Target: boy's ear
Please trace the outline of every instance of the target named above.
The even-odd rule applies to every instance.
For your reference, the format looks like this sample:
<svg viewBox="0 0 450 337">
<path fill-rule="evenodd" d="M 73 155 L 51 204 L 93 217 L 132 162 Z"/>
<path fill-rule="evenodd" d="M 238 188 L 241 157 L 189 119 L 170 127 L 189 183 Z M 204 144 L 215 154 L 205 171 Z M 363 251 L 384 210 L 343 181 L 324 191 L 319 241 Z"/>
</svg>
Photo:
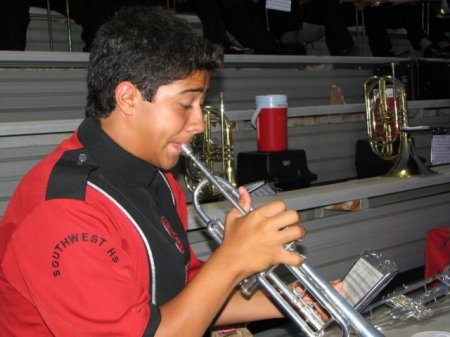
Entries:
<svg viewBox="0 0 450 337">
<path fill-rule="evenodd" d="M 136 105 L 136 99 L 139 97 L 140 93 L 135 85 L 128 81 L 123 81 L 116 86 L 115 92 L 116 106 L 124 113 L 128 115 L 133 113 L 134 109 Z"/>
</svg>

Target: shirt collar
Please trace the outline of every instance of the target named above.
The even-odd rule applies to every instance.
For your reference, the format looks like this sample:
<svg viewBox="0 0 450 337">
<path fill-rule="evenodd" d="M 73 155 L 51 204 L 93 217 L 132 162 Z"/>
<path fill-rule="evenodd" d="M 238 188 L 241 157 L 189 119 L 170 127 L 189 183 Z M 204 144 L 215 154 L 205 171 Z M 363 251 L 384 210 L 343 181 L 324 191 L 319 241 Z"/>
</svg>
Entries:
<svg viewBox="0 0 450 337">
<path fill-rule="evenodd" d="M 152 165 L 136 157 L 124 149 L 111 139 L 102 129 L 99 121 L 88 116 L 81 124 L 78 129 L 78 138 L 94 161 L 98 164 L 100 168 L 104 168 L 115 175 L 127 180 L 138 185 L 149 186 L 155 177 L 156 174 L 159 170 Z"/>
</svg>

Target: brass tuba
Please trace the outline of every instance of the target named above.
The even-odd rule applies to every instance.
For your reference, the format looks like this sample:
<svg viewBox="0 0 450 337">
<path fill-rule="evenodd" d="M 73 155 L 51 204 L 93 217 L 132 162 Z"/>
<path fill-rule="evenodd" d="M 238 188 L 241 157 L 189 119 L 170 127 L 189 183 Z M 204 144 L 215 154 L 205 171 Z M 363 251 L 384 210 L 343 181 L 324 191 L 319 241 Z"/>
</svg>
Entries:
<svg viewBox="0 0 450 337">
<path fill-rule="evenodd" d="M 381 77 L 375 76 L 370 77 L 364 84 L 364 91 L 366 110 L 367 131 L 370 145 L 374 153 L 379 157 L 385 160 L 394 160 L 394 164 L 386 176 L 408 177 L 414 175 L 427 175 L 433 172 L 424 165 L 415 150 L 414 143 L 411 133 L 415 131 L 420 131 L 420 127 L 418 128 L 408 126 L 407 105 L 406 93 L 400 81 L 395 78 L 395 70 L 393 63 L 392 68 L 393 75 Z"/>
<path fill-rule="evenodd" d="M 235 175 L 234 157 L 233 153 L 232 136 L 232 129 L 233 125 L 225 115 L 222 94 L 221 97 L 221 107 L 220 112 L 210 106 L 203 106 L 203 117 L 205 125 L 204 133 L 196 135 L 192 143 L 192 147 L 195 154 L 204 164 L 210 172 L 221 172 L 215 174 L 230 182 L 233 186 L 237 186 Z M 184 177 L 187 188 L 192 192 L 196 189 L 201 180 L 203 180 L 203 175 L 193 160 L 186 158 L 186 173 Z M 200 200 L 212 200 L 222 196 L 213 185 L 203 190 L 200 196 Z M 213 126 L 220 125 L 220 140 L 213 139 Z"/>
</svg>

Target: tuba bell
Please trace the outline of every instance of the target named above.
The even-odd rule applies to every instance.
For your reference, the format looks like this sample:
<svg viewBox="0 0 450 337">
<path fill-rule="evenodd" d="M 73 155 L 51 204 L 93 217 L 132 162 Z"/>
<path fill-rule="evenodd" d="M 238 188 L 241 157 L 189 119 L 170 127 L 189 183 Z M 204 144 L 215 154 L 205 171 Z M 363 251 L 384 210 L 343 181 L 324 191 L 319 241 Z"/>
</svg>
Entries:
<svg viewBox="0 0 450 337">
<path fill-rule="evenodd" d="M 407 177 L 414 175 L 427 175 L 433 172 L 426 167 L 415 151 L 414 142 L 411 133 L 419 129 L 408 126 L 407 105 L 406 91 L 399 80 L 395 78 L 395 68 L 392 62 L 392 76 L 371 76 L 364 84 L 364 92 L 366 111 L 367 131 L 370 145 L 374 153 L 383 160 L 390 160 L 395 163 L 386 176 Z"/>
<path fill-rule="evenodd" d="M 234 160 L 232 138 L 232 132 L 233 124 L 229 121 L 224 112 L 223 98 L 221 94 L 221 107 L 219 111 L 211 106 L 203 106 L 203 118 L 205 126 L 204 132 L 195 136 L 192 145 L 193 150 L 196 155 L 210 171 L 226 180 L 236 187 L 235 169 Z M 203 180 L 203 176 L 197 165 L 193 160 L 186 158 L 186 172 L 184 178 L 187 187 L 192 193 L 196 189 L 199 183 Z M 211 185 L 203 190 L 199 198 L 204 201 L 218 199 L 221 195 L 215 186 Z M 220 126 L 220 139 L 213 138 L 213 126 Z"/>
</svg>

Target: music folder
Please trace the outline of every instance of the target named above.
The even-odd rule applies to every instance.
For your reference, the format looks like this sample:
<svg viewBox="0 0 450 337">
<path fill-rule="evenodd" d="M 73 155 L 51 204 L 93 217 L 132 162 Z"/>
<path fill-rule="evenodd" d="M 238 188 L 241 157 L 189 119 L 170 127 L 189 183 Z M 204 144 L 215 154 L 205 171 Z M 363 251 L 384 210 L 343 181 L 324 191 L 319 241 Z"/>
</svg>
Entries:
<svg viewBox="0 0 450 337">
<path fill-rule="evenodd" d="M 431 146 L 431 165 L 441 165 L 450 163 L 450 135 L 442 134 L 433 135 Z"/>
<path fill-rule="evenodd" d="M 387 259 L 384 259 L 382 255 L 370 250 L 364 250 L 351 267 L 343 279 L 344 287 L 344 298 L 360 312 L 362 312 L 370 303 L 392 279 L 397 274 L 398 269 L 395 263 Z"/>
</svg>

